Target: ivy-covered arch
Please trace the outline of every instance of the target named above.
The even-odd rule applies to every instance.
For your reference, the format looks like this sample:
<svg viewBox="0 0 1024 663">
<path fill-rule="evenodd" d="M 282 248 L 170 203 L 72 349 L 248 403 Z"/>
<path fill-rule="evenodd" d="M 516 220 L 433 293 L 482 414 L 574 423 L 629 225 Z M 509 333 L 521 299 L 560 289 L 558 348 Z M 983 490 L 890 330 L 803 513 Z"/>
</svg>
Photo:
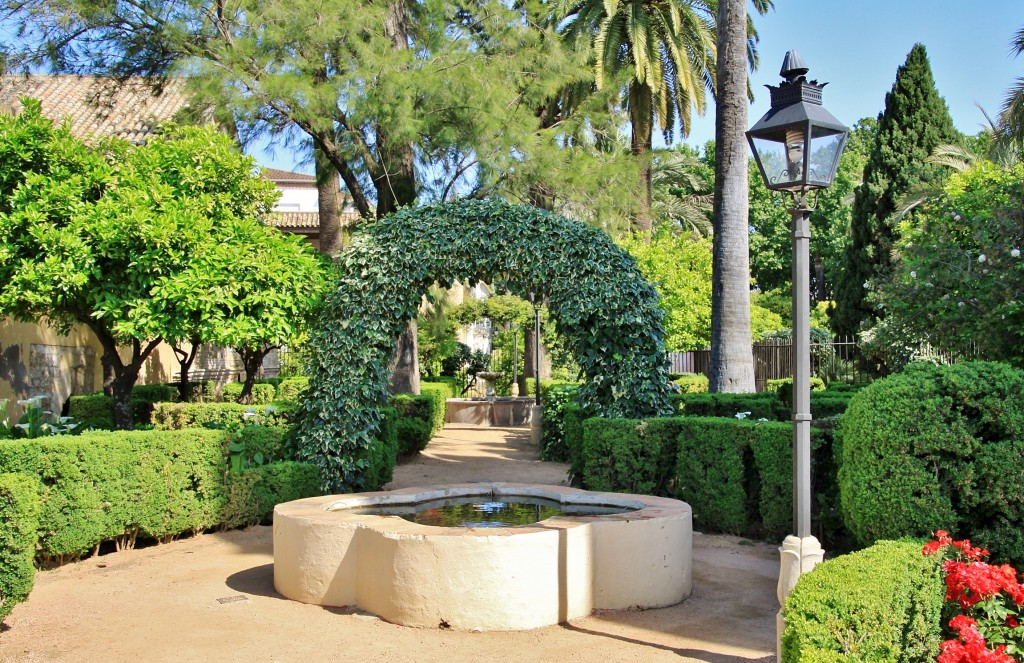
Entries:
<svg viewBox="0 0 1024 663">
<path fill-rule="evenodd" d="M 466 201 L 406 209 L 366 227 L 340 257 L 340 279 L 310 340 L 310 385 L 298 415 L 299 458 L 320 466 L 327 491 L 361 490 L 366 450 L 375 444 L 381 420 L 380 406 L 388 399 L 389 367 L 397 337 L 417 313 L 422 296 L 435 281 L 448 288 L 456 281 L 467 284 L 500 278 L 513 294 L 524 297 L 532 291 L 546 297 L 550 316 L 583 370 L 585 381 L 579 392 L 582 403 L 592 414 L 613 417 L 645 417 L 670 413 L 662 312 L 654 289 L 640 273 L 633 259 L 602 231 L 541 210 L 495 201 Z"/>
</svg>

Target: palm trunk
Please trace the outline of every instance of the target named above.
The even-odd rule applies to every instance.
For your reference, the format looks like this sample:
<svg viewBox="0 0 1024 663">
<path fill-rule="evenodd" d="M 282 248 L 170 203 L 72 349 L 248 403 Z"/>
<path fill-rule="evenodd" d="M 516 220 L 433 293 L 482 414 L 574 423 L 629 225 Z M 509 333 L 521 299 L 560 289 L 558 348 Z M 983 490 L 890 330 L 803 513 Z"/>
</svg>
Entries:
<svg viewBox="0 0 1024 663">
<path fill-rule="evenodd" d="M 638 206 L 633 224 L 633 231 L 646 236 L 648 242 L 653 229 L 652 214 L 652 176 L 650 159 L 651 155 L 653 126 L 652 91 L 649 85 L 633 80 L 629 87 L 629 107 L 631 127 L 631 152 L 638 162 L 639 174 Z"/>
<path fill-rule="evenodd" d="M 747 25 L 745 0 L 721 0 L 718 9 L 718 40 L 715 172 L 716 193 L 713 216 L 714 227 L 710 382 L 710 392 L 747 393 L 755 391 L 750 312 L 748 222 L 748 161 L 745 134 L 747 126 Z"/>
</svg>

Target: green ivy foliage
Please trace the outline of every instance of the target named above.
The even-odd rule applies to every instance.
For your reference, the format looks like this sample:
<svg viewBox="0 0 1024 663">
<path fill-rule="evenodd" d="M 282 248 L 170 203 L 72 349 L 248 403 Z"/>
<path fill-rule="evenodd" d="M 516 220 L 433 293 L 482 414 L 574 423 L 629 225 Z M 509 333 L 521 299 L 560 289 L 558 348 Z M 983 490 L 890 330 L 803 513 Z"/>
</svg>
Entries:
<svg viewBox="0 0 1024 663">
<path fill-rule="evenodd" d="M 584 375 L 578 398 L 591 414 L 613 417 L 643 417 L 669 414 L 667 366 L 662 315 L 654 288 L 642 277 L 634 260 L 602 231 L 538 209 L 490 200 L 449 203 L 406 209 L 365 228 L 339 258 L 340 277 L 310 338 L 310 387 L 302 404 L 298 427 L 300 459 L 320 466 L 327 491 L 362 490 L 368 461 L 358 456 L 376 443 L 381 421 L 380 406 L 387 402 L 388 369 L 397 337 L 417 312 L 422 296 L 435 281 L 443 286 L 500 278 L 514 295 L 525 297 L 532 292 L 544 297 L 557 331 L 564 336 Z"/>
<path fill-rule="evenodd" d="M 968 538 L 991 550 L 994 561 L 1024 562 L 1024 442 L 1024 372 L 999 363 L 967 362 L 950 366 L 912 364 L 903 372 L 873 383 L 855 394 L 841 420 L 842 445 L 839 479 L 841 502 L 847 527 L 861 545 L 868 545 L 876 540 L 906 536 L 927 536 L 939 529 L 949 530 L 958 538 Z"/>
<path fill-rule="evenodd" d="M 914 541 L 881 541 L 870 548 L 828 560 L 801 578 L 787 599 L 784 614 L 787 623 L 782 638 L 782 662 L 787 663 L 810 661 L 885 661 L 900 662 L 936 660 L 941 640 L 941 611 L 944 593 L 938 557 L 921 555 L 922 543 Z"/>
</svg>

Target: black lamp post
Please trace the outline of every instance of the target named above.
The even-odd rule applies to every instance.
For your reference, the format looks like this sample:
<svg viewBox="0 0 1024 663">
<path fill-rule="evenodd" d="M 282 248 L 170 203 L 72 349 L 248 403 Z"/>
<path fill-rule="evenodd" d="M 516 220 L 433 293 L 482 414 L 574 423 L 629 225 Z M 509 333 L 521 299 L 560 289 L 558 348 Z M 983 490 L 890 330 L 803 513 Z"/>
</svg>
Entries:
<svg viewBox="0 0 1024 663">
<path fill-rule="evenodd" d="M 817 191 L 828 188 L 834 179 L 848 130 L 821 105 L 822 89 L 826 84 L 806 80 L 807 67 L 796 51 L 789 51 L 785 57 L 780 74 L 785 80 L 778 87 L 768 86 L 771 94 L 771 109 L 746 134 L 767 189 L 789 192 L 794 200 L 791 211 L 793 252 L 792 270 L 793 348 L 795 363 L 793 384 L 794 536 L 787 537 L 783 545 L 779 592 L 780 603 L 803 572 L 809 571 L 822 559 L 823 551 L 811 532 L 810 444 L 810 402 L 809 247 L 810 231 L 809 216 L 814 207 Z"/>
<path fill-rule="evenodd" d="M 535 404 L 537 407 L 541 406 L 540 373 L 541 369 L 540 352 L 540 316 L 541 300 L 536 297 L 535 293 L 531 291 L 527 297 L 533 306 L 535 311 L 534 341 L 535 381 Z"/>
</svg>

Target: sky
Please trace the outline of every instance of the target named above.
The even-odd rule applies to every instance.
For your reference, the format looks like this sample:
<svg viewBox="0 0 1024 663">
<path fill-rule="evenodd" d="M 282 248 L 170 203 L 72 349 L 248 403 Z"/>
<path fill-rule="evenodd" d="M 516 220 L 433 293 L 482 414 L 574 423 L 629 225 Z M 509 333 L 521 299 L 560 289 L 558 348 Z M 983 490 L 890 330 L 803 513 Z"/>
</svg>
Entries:
<svg viewBox="0 0 1024 663">
<path fill-rule="evenodd" d="M 836 118 L 850 126 L 862 118 L 877 116 L 884 108 L 885 94 L 891 89 L 898 69 L 915 43 L 926 46 L 937 89 L 945 99 L 956 127 L 963 133 L 976 134 L 986 121 L 977 104 L 994 116 L 1001 107 L 1005 92 L 1017 78 L 1024 77 L 1024 55 L 1012 59 L 1009 45 L 1016 31 L 1024 27 L 1024 0 L 982 0 L 975 2 L 932 0 L 775 0 L 776 8 L 764 16 L 753 15 L 759 34 L 760 68 L 749 76 L 756 99 L 749 109 L 749 126 L 769 110 L 769 97 L 764 84 L 777 85 L 781 80 L 778 74 L 786 51 L 796 49 L 810 68 L 808 78 L 830 83 L 823 92 L 823 104 Z M 287 149 L 278 148 L 274 156 L 255 145 L 251 153 L 264 165 L 301 172 L 312 172 L 312 166 L 295 163 Z M 705 117 L 694 116 L 691 134 L 682 141 L 698 147 L 714 138 L 714 110 L 711 104 Z"/>
</svg>

